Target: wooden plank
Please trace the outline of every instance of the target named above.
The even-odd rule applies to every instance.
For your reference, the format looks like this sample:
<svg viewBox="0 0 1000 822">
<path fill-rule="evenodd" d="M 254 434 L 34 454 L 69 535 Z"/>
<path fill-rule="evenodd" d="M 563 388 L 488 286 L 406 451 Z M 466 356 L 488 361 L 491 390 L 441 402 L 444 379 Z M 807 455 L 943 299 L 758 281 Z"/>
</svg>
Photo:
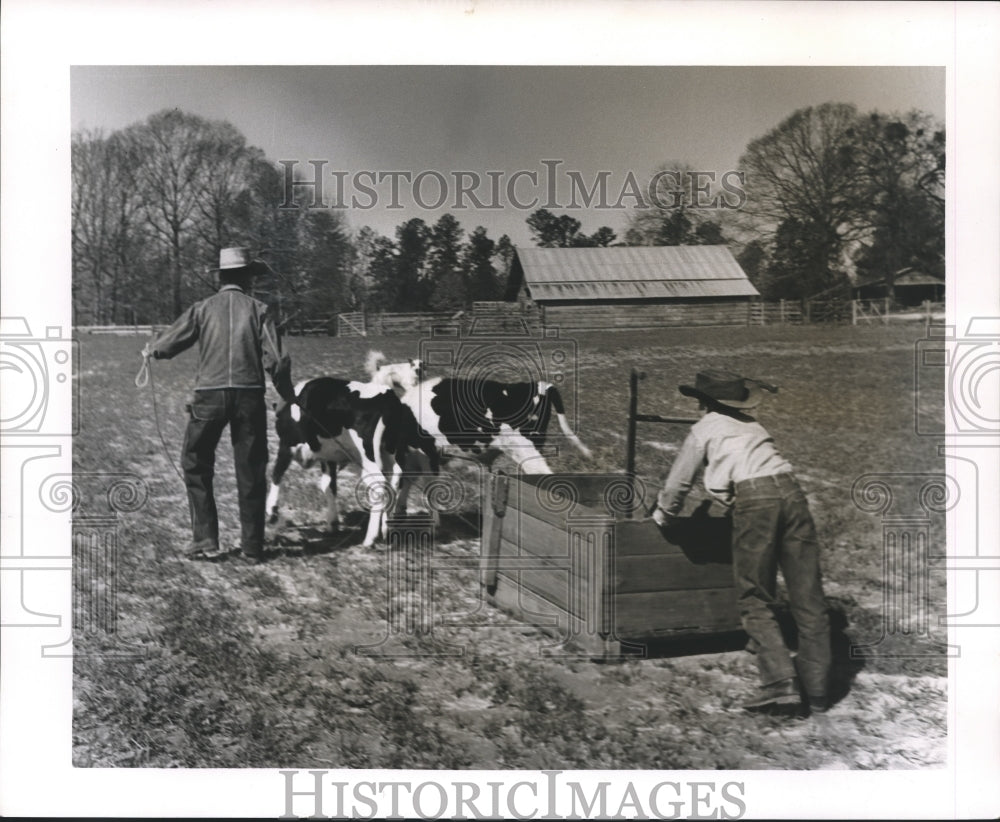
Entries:
<svg viewBox="0 0 1000 822">
<path fill-rule="evenodd" d="M 515 581 L 500 573 L 496 592 L 488 601 L 519 619 L 532 624 L 558 641 L 568 642 L 594 658 L 609 658 L 617 656 L 646 656 L 646 642 L 665 639 L 674 639 L 734 631 L 742 627 L 737 623 L 720 621 L 708 626 L 681 627 L 665 624 L 637 625 L 632 635 L 621 632 L 622 626 L 616 626 L 607 634 L 590 630 L 584 621 L 533 592 L 517 585 Z"/>
<path fill-rule="evenodd" d="M 564 534 L 562 547 L 554 545 L 536 555 L 528 552 L 503 536 L 500 541 L 497 564 L 499 572 L 504 573 L 525 587 L 579 616 L 601 610 L 600 598 L 610 593 L 613 577 L 613 570 L 610 558 L 611 535 L 608 531 L 571 536 Z"/>
<path fill-rule="evenodd" d="M 558 641 L 568 641 L 588 655 L 600 658 L 619 655 L 620 645 L 612 639 L 589 631 L 583 621 L 531 591 L 518 587 L 513 581 L 501 574 L 496 592 L 492 599 L 497 606 L 523 620 L 535 625 Z"/>
<path fill-rule="evenodd" d="M 624 594 L 616 596 L 613 602 L 615 631 L 618 636 L 631 638 L 652 637 L 681 632 L 695 632 L 736 630 L 741 627 L 737 605 L 737 593 L 734 587 L 688 591 L 668 591 Z"/>
<path fill-rule="evenodd" d="M 571 585 L 571 577 L 568 571 L 553 571 L 539 570 L 512 572 L 501 570 L 498 575 L 507 576 L 512 582 L 521 588 L 532 592 L 565 611 L 581 618 L 585 615 L 583 605 L 592 590 L 585 580 L 574 577 Z"/>
<path fill-rule="evenodd" d="M 661 556 L 649 555 L 643 556 L 616 557 L 614 564 L 614 591 L 617 595 L 642 592 L 669 591 L 722 588 L 733 585 L 733 568 L 731 564 L 716 563 L 694 564 L 684 555 Z"/>
<path fill-rule="evenodd" d="M 608 508 L 605 492 L 612 493 L 616 490 L 608 486 L 624 485 L 628 479 L 625 474 L 563 474 L 525 475 L 512 482 L 509 505 L 532 516 L 562 526 L 567 517 L 610 517 L 616 513 Z M 622 516 L 624 512 L 619 511 L 617 516 Z"/>
<path fill-rule="evenodd" d="M 481 542 L 481 563 L 482 581 L 490 594 L 496 587 L 496 577 L 503 526 L 507 510 L 507 495 L 509 487 L 508 477 L 504 474 L 499 475 L 491 473 L 488 480 L 487 497 L 483 505 L 483 528 Z"/>
<path fill-rule="evenodd" d="M 609 574 L 611 570 L 594 569 L 589 566 L 594 561 L 587 557 L 578 557 L 575 563 L 568 548 L 564 550 L 557 548 L 546 554 L 532 554 L 524 551 L 520 546 L 510 541 L 504 535 L 498 544 L 497 563 L 499 568 L 540 570 L 571 574 L 575 576 L 594 578 Z"/>
<path fill-rule="evenodd" d="M 505 517 L 504 530 L 504 538 L 518 546 L 526 553 L 545 555 L 565 553 L 567 541 L 565 524 L 549 522 L 530 515 L 524 511 L 511 508 Z"/>
<path fill-rule="evenodd" d="M 655 556 L 674 555 L 684 555 L 694 564 L 715 562 L 720 563 L 731 563 L 731 522 L 728 518 L 708 517 L 690 517 L 677 520 L 676 528 L 671 531 L 671 540 L 666 537 L 651 519 L 616 522 L 615 527 L 615 550 L 618 557 L 651 555 Z"/>
</svg>

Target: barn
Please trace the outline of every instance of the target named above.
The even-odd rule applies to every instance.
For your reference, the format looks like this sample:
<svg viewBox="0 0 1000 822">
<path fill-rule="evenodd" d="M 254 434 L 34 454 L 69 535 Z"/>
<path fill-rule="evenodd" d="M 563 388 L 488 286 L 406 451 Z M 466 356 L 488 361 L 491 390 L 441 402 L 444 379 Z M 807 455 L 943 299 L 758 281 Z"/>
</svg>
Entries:
<svg viewBox="0 0 1000 822">
<path fill-rule="evenodd" d="M 543 324 L 569 330 L 604 328 L 643 328 L 669 326 L 747 325 L 751 303 L 760 296 L 726 245 L 689 246 L 581 248 L 516 248 L 505 299 L 537 307 Z"/>
<path fill-rule="evenodd" d="M 925 301 L 938 302 L 944 300 L 945 281 L 941 278 L 909 266 L 894 273 L 891 285 L 887 278 L 879 278 L 859 283 L 853 287 L 854 297 L 858 299 L 871 300 L 892 297 L 897 304 L 908 306 L 918 306 Z"/>
</svg>

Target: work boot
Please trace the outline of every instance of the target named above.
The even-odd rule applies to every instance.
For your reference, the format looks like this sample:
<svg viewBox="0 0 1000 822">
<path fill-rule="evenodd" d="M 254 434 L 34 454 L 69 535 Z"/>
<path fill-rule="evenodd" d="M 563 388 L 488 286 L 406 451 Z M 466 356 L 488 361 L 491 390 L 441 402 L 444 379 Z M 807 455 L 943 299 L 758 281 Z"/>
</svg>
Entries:
<svg viewBox="0 0 1000 822">
<path fill-rule="evenodd" d="M 819 696 L 814 696 L 810 695 L 808 698 L 808 702 L 810 713 L 814 714 L 827 712 L 829 709 L 829 699 L 825 695 Z"/>
<path fill-rule="evenodd" d="M 220 551 L 219 546 L 210 540 L 206 540 L 200 542 L 192 543 L 185 552 L 185 558 L 197 561 L 216 561 L 224 556 L 224 552 Z"/>
<path fill-rule="evenodd" d="M 743 705 L 744 709 L 751 712 L 777 713 L 789 713 L 798 711 L 801 707 L 802 702 L 797 680 L 792 677 L 761 687 L 756 697 Z"/>
</svg>

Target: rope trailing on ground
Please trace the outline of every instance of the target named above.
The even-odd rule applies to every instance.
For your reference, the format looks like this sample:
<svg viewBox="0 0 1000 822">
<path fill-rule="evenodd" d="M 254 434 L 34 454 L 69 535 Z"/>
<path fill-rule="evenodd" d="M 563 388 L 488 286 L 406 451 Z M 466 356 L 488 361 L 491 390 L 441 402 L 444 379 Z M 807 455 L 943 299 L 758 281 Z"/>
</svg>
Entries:
<svg viewBox="0 0 1000 822">
<path fill-rule="evenodd" d="M 180 480 L 184 483 L 184 476 L 170 455 L 170 450 L 166 443 L 161 427 L 159 418 L 155 387 L 149 361 L 150 355 L 143 351 L 143 361 L 139 371 L 136 376 L 134 382 L 137 388 L 144 388 L 148 383 L 152 399 L 155 425 L 161 444 L 167 457 L 168 461 Z"/>
</svg>

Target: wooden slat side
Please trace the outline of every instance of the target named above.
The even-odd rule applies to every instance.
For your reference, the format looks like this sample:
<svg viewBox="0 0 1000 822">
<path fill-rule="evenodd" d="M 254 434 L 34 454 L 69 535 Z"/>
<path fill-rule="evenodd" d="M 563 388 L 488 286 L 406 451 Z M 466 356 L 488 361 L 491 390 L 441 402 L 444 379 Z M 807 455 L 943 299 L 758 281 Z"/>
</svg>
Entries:
<svg viewBox="0 0 1000 822">
<path fill-rule="evenodd" d="M 619 644 L 588 630 L 584 621 L 528 589 L 520 587 L 502 572 L 498 578 L 498 586 L 492 601 L 499 607 L 520 619 L 532 623 L 559 642 L 569 641 L 588 655 L 596 657 L 616 656 L 619 652 Z"/>
<path fill-rule="evenodd" d="M 731 563 L 731 521 L 725 518 L 703 517 L 681 519 L 669 540 L 652 520 L 618 522 L 615 526 L 615 547 L 617 556 L 656 556 L 679 555 L 685 556 L 693 563 Z"/>
<path fill-rule="evenodd" d="M 549 522 L 522 511 L 509 509 L 504 519 L 503 532 L 504 539 L 519 545 L 524 553 L 547 557 L 564 557 L 569 555 L 569 534 L 571 529 L 603 534 L 608 533 L 614 526 L 613 520 L 601 517 L 586 521 L 572 519 L 558 523 Z"/>
<path fill-rule="evenodd" d="M 619 595 L 614 598 L 615 632 L 619 638 L 648 637 L 680 632 L 717 631 L 735 630 L 741 627 L 737 605 L 737 595 L 734 587 L 688 591 L 671 591 L 636 593 Z"/>
<path fill-rule="evenodd" d="M 511 505 L 533 516 L 553 522 L 562 522 L 567 518 L 591 516 L 606 516 L 619 519 L 629 516 L 641 517 L 655 499 L 658 486 L 647 480 L 638 480 L 636 486 L 642 493 L 645 510 L 638 500 L 633 511 L 624 510 L 630 496 L 628 490 L 632 483 L 623 473 L 592 474 L 567 473 L 548 475 L 523 475 L 518 478 L 516 490 L 512 487 Z"/>
<path fill-rule="evenodd" d="M 648 556 L 617 557 L 615 564 L 615 577 L 614 592 L 618 595 L 644 592 L 693 590 L 731 587 L 733 583 L 733 569 L 731 564 L 713 563 L 694 565 L 684 555 Z"/>
<path fill-rule="evenodd" d="M 578 557 L 552 558 L 537 557 L 518 551 L 518 547 L 502 538 L 498 561 L 498 572 L 528 589 L 576 615 L 594 620 L 603 620 L 612 592 L 610 588 L 613 578 L 600 546 L 578 551 Z"/>
<path fill-rule="evenodd" d="M 567 517 L 596 516 L 606 516 L 606 509 L 602 501 L 592 507 L 584 503 L 577 482 L 583 482 L 585 491 L 589 497 L 594 497 L 596 493 L 593 489 L 594 480 L 580 475 L 568 474 L 551 474 L 549 475 L 526 475 L 511 481 L 509 502 L 510 506 L 537 518 L 559 525 L 563 524 Z"/>
</svg>

